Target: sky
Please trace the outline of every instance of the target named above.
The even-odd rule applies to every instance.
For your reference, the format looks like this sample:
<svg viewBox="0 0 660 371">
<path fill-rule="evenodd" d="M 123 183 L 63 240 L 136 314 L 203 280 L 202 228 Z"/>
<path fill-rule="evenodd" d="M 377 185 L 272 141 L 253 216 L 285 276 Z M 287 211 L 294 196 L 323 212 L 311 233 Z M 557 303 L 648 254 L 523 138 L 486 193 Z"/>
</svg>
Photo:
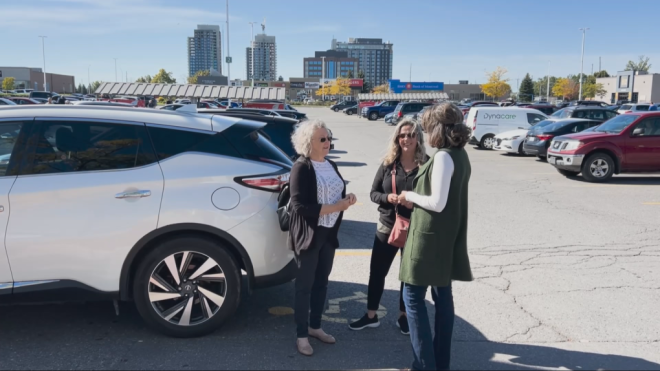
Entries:
<svg viewBox="0 0 660 371">
<path fill-rule="evenodd" d="M 659 0 L 638 0 L 633 8 L 617 6 L 614 2 L 602 1 L 557 0 L 544 2 L 509 0 L 503 1 L 482 0 L 464 1 L 426 0 L 335 0 L 323 2 L 304 0 L 229 0 L 229 53 L 233 58 L 230 77 L 246 79 L 245 50 L 250 41 L 250 22 L 266 22 L 266 34 L 277 37 L 278 74 L 286 78 L 303 76 L 303 58 L 314 56 L 314 51 L 330 50 L 332 38 L 346 42 L 349 37 L 381 38 L 394 44 L 393 79 L 410 81 L 439 81 L 449 84 L 464 80 L 484 84 L 487 72 L 500 66 L 508 70 L 507 76 L 514 90 L 527 72 L 537 79 L 545 75 L 562 76 L 580 73 L 582 34 L 580 28 L 587 27 L 584 62 L 584 72 L 598 71 L 599 61 L 610 74 L 624 69 L 627 62 L 643 55 L 651 57 L 651 72 L 660 72 L 660 49 L 658 45 L 660 4 Z M 187 40 L 198 24 L 215 24 L 226 30 L 226 0 L 171 1 L 121 0 L 42 0 L 20 1 L 0 0 L 0 32 L 3 36 L 0 46 L 0 66 L 17 67 L 43 67 L 41 36 L 45 35 L 46 72 L 74 75 L 77 83 L 87 84 L 88 80 L 115 81 L 115 57 L 118 79 L 132 81 L 143 75 L 154 75 L 161 67 L 172 73 L 179 83 L 187 79 Z M 255 35 L 262 29 L 255 24 Z"/>
</svg>

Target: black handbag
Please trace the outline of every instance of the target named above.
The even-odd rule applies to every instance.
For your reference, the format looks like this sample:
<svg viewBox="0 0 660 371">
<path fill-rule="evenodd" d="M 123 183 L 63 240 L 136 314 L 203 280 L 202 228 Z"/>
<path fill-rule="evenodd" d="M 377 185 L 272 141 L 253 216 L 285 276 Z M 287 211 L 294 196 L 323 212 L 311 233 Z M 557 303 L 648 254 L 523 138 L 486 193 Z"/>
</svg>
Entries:
<svg viewBox="0 0 660 371">
<path fill-rule="evenodd" d="M 278 197 L 278 204 L 277 211 L 278 219 L 280 226 L 281 230 L 285 232 L 289 231 L 290 223 L 290 188 L 288 183 L 283 188 Z"/>
</svg>

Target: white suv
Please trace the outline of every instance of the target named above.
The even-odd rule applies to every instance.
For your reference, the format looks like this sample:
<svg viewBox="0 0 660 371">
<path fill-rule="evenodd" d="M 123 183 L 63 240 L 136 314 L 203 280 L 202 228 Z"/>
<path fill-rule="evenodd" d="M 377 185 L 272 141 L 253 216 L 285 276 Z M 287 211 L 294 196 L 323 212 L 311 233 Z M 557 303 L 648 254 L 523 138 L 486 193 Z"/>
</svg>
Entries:
<svg viewBox="0 0 660 371">
<path fill-rule="evenodd" d="M 34 105 L 0 108 L 0 180 L 0 232 L 4 241 L 0 248 L 0 302 L 58 301 L 100 299 L 134 301 L 144 320 L 153 328 L 171 336 L 186 337 L 203 335 L 216 329 L 237 310 L 242 290 L 275 285 L 291 281 L 296 269 L 292 253 L 287 247 L 287 234 L 281 231 L 276 215 L 278 191 L 287 180 L 292 164 L 289 158 L 262 135 L 260 129 L 266 124 L 225 116 L 101 106 Z M 247 288 L 243 285 L 242 270 L 246 274 Z"/>
</svg>

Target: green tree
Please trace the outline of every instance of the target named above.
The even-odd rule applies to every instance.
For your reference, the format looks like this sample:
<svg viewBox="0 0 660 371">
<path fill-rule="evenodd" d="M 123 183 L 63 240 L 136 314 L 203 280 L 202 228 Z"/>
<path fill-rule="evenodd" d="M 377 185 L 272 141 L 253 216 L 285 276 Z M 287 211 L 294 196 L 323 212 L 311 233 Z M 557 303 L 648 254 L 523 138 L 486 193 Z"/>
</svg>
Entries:
<svg viewBox="0 0 660 371">
<path fill-rule="evenodd" d="M 583 97 L 588 98 L 594 98 L 597 96 L 601 98 L 602 99 L 608 91 L 604 89 L 603 84 L 592 82 L 587 82 L 583 87 Z"/>
<path fill-rule="evenodd" d="M 197 84 L 198 82 L 198 77 L 203 76 L 210 76 L 210 71 L 208 70 L 199 70 L 201 71 L 197 71 L 194 76 L 190 77 L 188 77 L 188 83 L 191 84 Z"/>
<path fill-rule="evenodd" d="M 365 81 L 365 75 L 363 71 L 361 69 L 358 73 L 358 78 L 363 80 L 363 87 L 362 85 L 361 93 L 368 93 L 371 91 L 371 87 L 369 83 Z"/>
<path fill-rule="evenodd" d="M 150 75 L 146 75 L 137 79 L 135 82 L 140 83 L 151 83 L 152 81 L 152 77 Z"/>
<path fill-rule="evenodd" d="M 630 60 L 626 66 L 625 71 L 639 71 L 648 72 L 649 70 L 652 66 L 649 62 L 650 58 L 643 55 L 640 55 L 637 63 L 631 61 Z"/>
<path fill-rule="evenodd" d="M 599 71 L 595 73 L 594 72 L 594 76 L 598 78 L 610 77 L 610 76 L 606 70 L 601 70 L 603 71 Z"/>
<path fill-rule="evenodd" d="M 2 84 L 2 89 L 6 91 L 9 90 L 13 90 L 14 88 L 15 82 L 15 78 L 13 77 L 7 77 L 3 79 Z"/>
<path fill-rule="evenodd" d="M 540 92 L 542 96 L 546 96 L 547 92 L 548 84 L 547 86 L 548 81 L 548 77 L 544 76 L 543 78 L 537 80 L 534 84 L 534 91 L 536 92 Z M 552 76 L 550 78 L 550 96 L 553 96 L 553 88 L 556 83 L 557 79 L 556 77 Z"/>
<path fill-rule="evenodd" d="M 91 83 L 91 87 L 90 92 L 91 94 L 95 94 L 96 90 L 99 88 L 102 83 L 101 81 L 95 81 Z"/>
<path fill-rule="evenodd" d="M 176 79 L 172 77 L 173 72 L 168 72 L 164 69 L 160 69 L 158 73 L 152 77 L 151 82 L 152 83 L 157 83 L 174 84 L 176 83 Z"/>
<path fill-rule="evenodd" d="M 523 80 L 519 88 L 518 96 L 521 101 L 532 101 L 534 96 L 534 84 L 528 72 Z"/>
<path fill-rule="evenodd" d="M 278 79 L 279 82 L 283 82 L 284 80 L 285 79 L 281 76 L 279 76 Z"/>
<path fill-rule="evenodd" d="M 354 78 L 353 72 L 352 70 L 348 70 L 347 76 L 346 77 L 350 79 Z"/>
</svg>

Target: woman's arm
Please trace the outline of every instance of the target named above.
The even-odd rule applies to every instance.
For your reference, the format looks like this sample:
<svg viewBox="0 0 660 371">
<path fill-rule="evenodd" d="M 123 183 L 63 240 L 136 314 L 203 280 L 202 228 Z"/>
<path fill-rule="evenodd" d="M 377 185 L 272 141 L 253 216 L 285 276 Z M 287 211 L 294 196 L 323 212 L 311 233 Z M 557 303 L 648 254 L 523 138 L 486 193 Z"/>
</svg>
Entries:
<svg viewBox="0 0 660 371">
<path fill-rule="evenodd" d="M 384 175 L 385 171 L 384 166 L 380 166 L 378 169 L 373 182 L 370 195 L 372 202 L 384 206 L 388 204 L 387 195 L 384 191 L 382 184 L 383 184 Z"/>
<path fill-rule="evenodd" d="M 292 168 L 290 179 L 291 206 L 295 212 L 305 217 L 317 218 L 322 215 L 331 214 L 331 213 L 345 211 L 350 205 L 350 201 L 346 198 L 341 200 L 335 204 L 329 205 L 323 205 L 318 203 L 308 204 L 303 203 L 306 193 L 304 192 L 313 192 L 316 196 L 316 190 L 309 189 L 309 178 L 313 175 L 309 170 L 306 165 L 296 162 Z"/>
<path fill-rule="evenodd" d="M 405 199 L 427 210 L 441 212 L 445 208 L 447 201 L 451 180 L 454 170 L 454 164 L 450 154 L 440 151 L 434 155 L 434 161 L 431 178 L 431 195 L 427 196 L 422 196 L 412 192 L 405 193 Z"/>
</svg>

